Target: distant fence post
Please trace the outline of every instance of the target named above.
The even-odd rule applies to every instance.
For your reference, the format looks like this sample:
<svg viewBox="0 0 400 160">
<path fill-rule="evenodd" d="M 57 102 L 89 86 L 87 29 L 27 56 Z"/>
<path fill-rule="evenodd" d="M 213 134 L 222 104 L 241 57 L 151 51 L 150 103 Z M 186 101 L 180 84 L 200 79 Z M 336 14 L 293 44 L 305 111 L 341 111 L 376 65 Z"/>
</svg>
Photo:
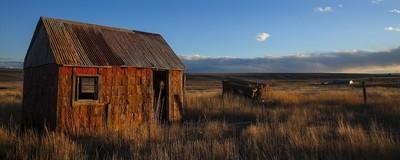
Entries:
<svg viewBox="0 0 400 160">
<path fill-rule="evenodd" d="M 363 95 L 364 105 L 368 104 L 367 103 L 367 93 L 366 88 L 365 81 L 362 81 Z"/>
<path fill-rule="evenodd" d="M 224 79 L 222 82 L 222 114 L 224 121 L 225 119 L 225 101 L 227 94 L 226 96 L 227 92 L 226 87 L 226 82 Z"/>
</svg>

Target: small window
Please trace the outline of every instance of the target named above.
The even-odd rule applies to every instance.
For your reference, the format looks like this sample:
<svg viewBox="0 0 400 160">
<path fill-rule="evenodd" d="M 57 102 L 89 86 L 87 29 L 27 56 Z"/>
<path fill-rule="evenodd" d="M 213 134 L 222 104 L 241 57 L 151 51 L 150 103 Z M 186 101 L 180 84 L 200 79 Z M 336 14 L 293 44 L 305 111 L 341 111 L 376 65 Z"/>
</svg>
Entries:
<svg viewBox="0 0 400 160">
<path fill-rule="evenodd" d="M 78 76 L 76 80 L 76 100 L 98 100 L 98 77 L 94 76 L 93 77 L 89 76 Z"/>
</svg>

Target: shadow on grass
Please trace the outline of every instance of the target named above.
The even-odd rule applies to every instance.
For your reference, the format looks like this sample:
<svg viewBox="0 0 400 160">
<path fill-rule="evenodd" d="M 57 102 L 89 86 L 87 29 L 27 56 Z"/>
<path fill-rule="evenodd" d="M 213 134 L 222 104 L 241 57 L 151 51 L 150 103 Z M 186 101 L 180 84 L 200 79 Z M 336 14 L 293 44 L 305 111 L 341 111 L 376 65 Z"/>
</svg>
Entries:
<svg viewBox="0 0 400 160">
<path fill-rule="evenodd" d="M 20 103 L 5 103 L 1 104 L 0 105 L 0 125 L 5 126 L 14 126 L 20 124 L 20 123 L 22 116 L 22 108 Z"/>
<path fill-rule="evenodd" d="M 71 138 L 73 139 L 73 140 L 83 147 L 84 152 L 89 156 L 88 159 L 134 159 L 134 155 L 132 155 L 132 152 L 131 143 L 134 143 L 122 138 L 122 137 L 116 140 L 112 138 L 103 137 L 99 136 L 76 136 Z"/>
<path fill-rule="evenodd" d="M 212 112 L 204 113 L 199 109 L 187 109 L 185 112 L 184 118 L 184 122 L 202 122 L 215 121 L 219 121 L 229 123 L 251 122 L 256 122 L 257 120 L 257 115 L 253 113 L 249 112 L 242 112 L 229 110 L 227 111 L 223 111 L 221 110 L 216 112 Z"/>
</svg>

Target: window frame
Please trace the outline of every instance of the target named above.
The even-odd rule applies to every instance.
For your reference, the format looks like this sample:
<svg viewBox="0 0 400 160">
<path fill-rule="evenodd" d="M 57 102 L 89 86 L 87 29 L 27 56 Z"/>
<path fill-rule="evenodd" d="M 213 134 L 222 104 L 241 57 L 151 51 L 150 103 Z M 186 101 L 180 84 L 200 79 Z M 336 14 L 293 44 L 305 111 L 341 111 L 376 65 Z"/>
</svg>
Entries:
<svg viewBox="0 0 400 160">
<path fill-rule="evenodd" d="M 96 74 L 77 74 L 73 76 L 72 95 L 72 99 L 73 103 L 99 103 L 100 101 L 100 94 L 101 86 L 100 88 L 101 82 L 100 75 Z M 90 77 L 97 78 L 97 99 L 79 99 L 79 85 L 78 87 L 79 83 L 78 79 L 81 77 Z"/>
</svg>

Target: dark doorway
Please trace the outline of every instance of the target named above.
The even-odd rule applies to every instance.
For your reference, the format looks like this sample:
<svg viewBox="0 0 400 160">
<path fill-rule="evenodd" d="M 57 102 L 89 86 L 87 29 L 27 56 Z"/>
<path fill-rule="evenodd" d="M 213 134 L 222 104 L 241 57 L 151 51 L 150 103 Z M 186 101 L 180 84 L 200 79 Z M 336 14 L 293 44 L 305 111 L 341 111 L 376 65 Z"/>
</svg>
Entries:
<svg viewBox="0 0 400 160">
<path fill-rule="evenodd" d="M 154 118 L 159 122 L 168 122 L 168 96 L 169 87 L 168 84 L 168 71 L 164 71 L 156 70 L 158 71 L 153 71 L 153 79 L 154 99 L 154 114 L 155 112 Z"/>
</svg>

